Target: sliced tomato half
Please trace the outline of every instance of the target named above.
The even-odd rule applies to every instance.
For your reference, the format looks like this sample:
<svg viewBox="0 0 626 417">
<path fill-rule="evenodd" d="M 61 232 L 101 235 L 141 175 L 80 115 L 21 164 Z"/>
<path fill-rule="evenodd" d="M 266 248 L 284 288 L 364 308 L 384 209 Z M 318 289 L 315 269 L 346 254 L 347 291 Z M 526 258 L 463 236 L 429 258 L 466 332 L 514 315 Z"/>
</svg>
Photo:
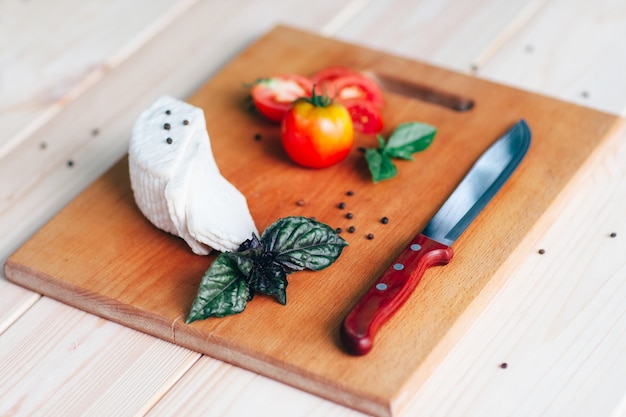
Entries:
<svg viewBox="0 0 626 417">
<path fill-rule="evenodd" d="M 310 97 L 313 85 L 311 79 L 297 74 L 283 74 L 259 80 L 251 87 L 250 92 L 253 102 L 257 110 L 266 118 L 271 121 L 280 123 L 294 101 L 302 97 Z"/>
<path fill-rule="evenodd" d="M 349 113 L 353 122 L 353 126 L 355 130 L 366 134 L 374 134 L 380 132 L 383 127 L 383 122 L 380 109 L 371 102 L 363 99 L 356 98 L 342 101 L 342 104 L 345 106 Z"/>
<path fill-rule="evenodd" d="M 383 94 L 380 88 L 376 82 L 364 75 L 354 75 L 350 76 L 344 76 L 336 79 L 333 82 L 335 93 L 334 98 L 342 102 L 344 101 L 354 99 L 367 100 L 377 107 L 382 108 L 384 104 Z"/>
</svg>

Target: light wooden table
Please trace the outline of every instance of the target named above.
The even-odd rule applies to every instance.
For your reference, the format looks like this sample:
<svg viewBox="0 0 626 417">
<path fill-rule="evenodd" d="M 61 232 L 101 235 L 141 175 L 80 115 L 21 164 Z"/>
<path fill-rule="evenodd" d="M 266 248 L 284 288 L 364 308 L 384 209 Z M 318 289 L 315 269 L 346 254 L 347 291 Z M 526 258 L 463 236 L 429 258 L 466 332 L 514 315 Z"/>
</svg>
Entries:
<svg viewBox="0 0 626 417">
<path fill-rule="evenodd" d="M 621 115 L 626 112 L 626 3 L 614 0 L 414 0 L 290 1 L 144 0 L 35 1 L 7 0 L 0 2 L 0 253 L 2 262 L 52 216 L 126 152 L 132 120 L 160 93 L 186 98 L 248 44 L 279 22 Z M 576 176 L 539 226 L 545 229 L 535 246 L 546 250 L 544 257 L 531 252 L 503 288 L 488 295 L 491 301 L 415 396 L 403 416 L 626 416 L 626 131 L 617 131 Z M 284 416 L 355 416 L 361 414 L 274 381 L 79 311 L 0 279 L 0 416 L 230 416 L 253 415 Z"/>
</svg>

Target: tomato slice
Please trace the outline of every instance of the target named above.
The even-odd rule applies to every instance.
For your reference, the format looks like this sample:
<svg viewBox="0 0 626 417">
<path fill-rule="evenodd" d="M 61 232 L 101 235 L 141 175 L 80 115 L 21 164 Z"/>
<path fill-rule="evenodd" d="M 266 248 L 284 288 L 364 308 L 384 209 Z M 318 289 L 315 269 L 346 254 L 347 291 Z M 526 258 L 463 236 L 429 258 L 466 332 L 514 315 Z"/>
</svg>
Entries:
<svg viewBox="0 0 626 417">
<path fill-rule="evenodd" d="M 380 109 L 371 102 L 372 101 L 357 98 L 341 101 L 348 111 L 351 117 L 353 124 L 355 130 L 367 134 L 372 134 L 380 132 L 383 127 L 383 122 Z"/>
<path fill-rule="evenodd" d="M 301 97 L 310 97 L 313 85 L 312 81 L 308 78 L 297 74 L 283 74 L 259 80 L 251 87 L 250 92 L 253 102 L 257 110 L 267 119 L 274 122 L 281 122 L 284 116 L 295 100 Z"/>
<path fill-rule="evenodd" d="M 336 92 L 335 98 L 341 102 L 353 99 L 367 100 L 377 107 L 382 108 L 384 104 L 383 94 L 380 88 L 376 82 L 364 75 L 353 75 L 351 76 L 343 76 L 333 81 L 334 88 Z"/>
</svg>

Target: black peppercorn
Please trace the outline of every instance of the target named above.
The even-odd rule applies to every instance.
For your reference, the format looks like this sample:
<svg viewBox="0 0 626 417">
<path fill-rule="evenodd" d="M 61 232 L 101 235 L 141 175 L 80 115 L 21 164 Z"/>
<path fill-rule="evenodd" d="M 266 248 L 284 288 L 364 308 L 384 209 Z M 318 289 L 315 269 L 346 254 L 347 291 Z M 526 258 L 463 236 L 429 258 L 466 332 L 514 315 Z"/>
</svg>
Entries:
<svg viewBox="0 0 626 417">
<path fill-rule="evenodd" d="M 350 226 L 348 229 L 349 234 L 350 233 L 354 233 L 356 229 L 355 228 L 354 226 Z"/>
<path fill-rule="evenodd" d="M 183 125 L 189 125 L 189 121 L 188 120 L 184 120 L 183 123 Z"/>
<path fill-rule="evenodd" d="M 170 130 L 171 126 L 169 123 L 165 123 L 163 126 L 164 129 L 166 130 Z"/>
<path fill-rule="evenodd" d="M 539 248 L 538 253 L 542 255 L 545 254 L 545 250 L 544 249 L 540 249 Z"/>
<path fill-rule="evenodd" d="M 371 233 L 370 232 L 367 236 L 367 239 L 370 240 L 374 239 L 374 235 Z"/>
<path fill-rule="evenodd" d="M 166 140 L 167 144 L 172 144 L 173 142 L 172 138 L 168 137 Z"/>
<path fill-rule="evenodd" d="M 390 220 L 386 217 L 382 217 L 381 219 L 381 223 L 383 224 L 387 224 L 389 221 Z"/>
<path fill-rule="evenodd" d="M 611 238 L 613 238 L 617 236 L 616 232 L 612 232 L 610 235 Z"/>
<path fill-rule="evenodd" d="M 166 115 L 170 115 L 171 113 L 171 111 L 170 110 L 166 110 L 165 113 Z"/>
<path fill-rule="evenodd" d="M 336 233 L 340 234 L 341 232 L 342 234 L 343 230 L 341 227 L 337 227 L 336 229 Z"/>
<path fill-rule="evenodd" d="M 345 215 L 346 218 L 351 219 L 353 218 L 353 213 L 349 212 Z"/>
<path fill-rule="evenodd" d="M 350 190 L 351 191 L 347 191 L 346 195 L 351 196 L 355 195 L 354 194 L 354 192 Z"/>
<path fill-rule="evenodd" d="M 344 209 L 346 206 L 347 205 L 343 202 L 341 202 L 338 204 L 338 208 L 340 209 Z"/>
</svg>

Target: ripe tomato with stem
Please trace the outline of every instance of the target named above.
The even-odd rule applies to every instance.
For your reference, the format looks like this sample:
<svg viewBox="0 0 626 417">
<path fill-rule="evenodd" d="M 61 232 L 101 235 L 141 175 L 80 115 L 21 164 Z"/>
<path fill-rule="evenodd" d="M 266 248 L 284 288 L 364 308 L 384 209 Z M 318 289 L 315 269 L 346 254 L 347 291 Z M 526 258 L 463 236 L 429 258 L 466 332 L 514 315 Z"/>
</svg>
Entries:
<svg viewBox="0 0 626 417">
<path fill-rule="evenodd" d="M 350 114 L 344 105 L 331 99 L 326 95 L 318 95 L 313 86 L 311 96 L 298 99 L 285 114 L 281 126 L 281 138 L 283 146 L 287 154 L 295 163 L 308 168 L 324 168 L 335 164 L 346 158 L 354 144 L 354 128 Z"/>
</svg>

